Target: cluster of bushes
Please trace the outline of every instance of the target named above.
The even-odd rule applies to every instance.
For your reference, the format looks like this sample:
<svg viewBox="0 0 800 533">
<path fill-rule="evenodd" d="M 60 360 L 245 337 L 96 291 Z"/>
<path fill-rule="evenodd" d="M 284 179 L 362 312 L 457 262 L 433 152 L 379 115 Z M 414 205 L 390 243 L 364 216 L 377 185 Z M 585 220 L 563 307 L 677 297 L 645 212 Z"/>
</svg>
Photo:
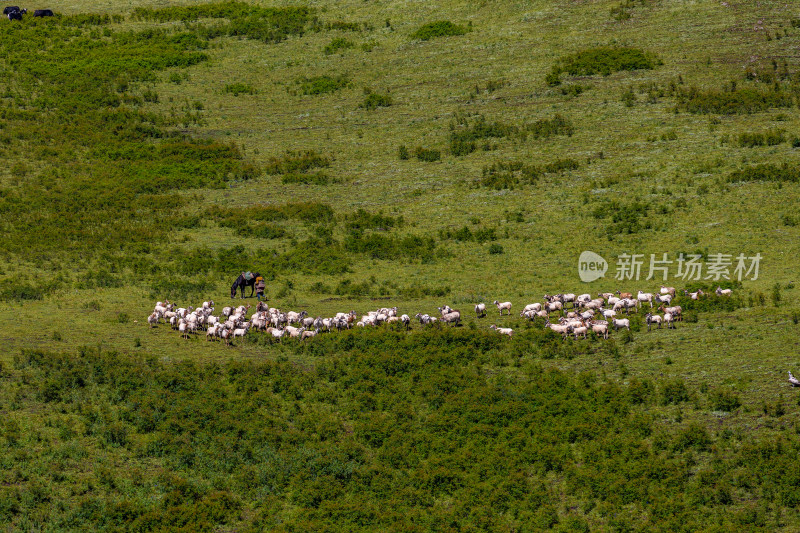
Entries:
<svg viewBox="0 0 800 533">
<path fill-rule="evenodd" d="M 470 229 L 468 226 L 464 226 L 457 230 L 448 229 L 439 231 L 439 238 L 442 240 L 452 240 L 460 242 L 474 242 L 483 243 L 489 241 L 494 241 L 498 239 L 496 228 L 478 228 L 474 230 Z"/>
<path fill-rule="evenodd" d="M 462 156 L 474 152 L 477 148 L 477 141 L 493 138 L 501 138 L 519 134 L 519 127 L 498 122 L 488 122 L 484 116 L 479 114 L 473 118 L 465 115 L 458 115 L 450 125 L 449 145 L 451 153 L 456 156 Z"/>
<path fill-rule="evenodd" d="M 223 36 L 244 37 L 269 43 L 280 42 L 293 35 L 301 35 L 310 28 L 319 27 L 319 21 L 313 14 L 313 10 L 307 7 L 263 8 L 240 2 L 227 2 L 225 3 L 209 3 L 190 6 L 175 6 L 155 9 L 139 7 L 132 10 L 131 19 L 138 20 L 164 22 L 172 21 L 195 22 L 201 19 L 226 19 L 228 23 L 218 23 L 212 26 L 198 26 L 196 30 L 208 38 L 213 38 Z"/>
<path fill-rule="evenodd" d="M 420 40 L 428 40 L 440 37 L 464 35 L 470 30 L 471 24 L 467 27 L 455 24 L 447 20 L 443 20 L 423 25 L 410 35 L 411 39 Z"/>
<path fill-rule="evenodd" d="M 369 110 L 373 110 L 379 107 L 388 107 L 392 105 L 393 101 L 390 94 L 382 94 L 373 92 L 372 90 L 367 88 L 365 91 L 365 99 L 359 107 L 364 108 Z"/>
<path fill-rule="evenodd" d="M 0 487 L 0 519 L 13 529 L 28 529 L 34 516 L 39 526 L 99 530 L 112 523 L 119 529 L 335 529 L 343 527 L 388 530 L 423 528 L 590 530 L 702 529 L 712 522 L 725 530 L 796 526 L 799 475 L 793 465 L 800 450 L 789 424 L 758 435 L 732 430 L 728 420 L 710 427 L 696 421 L 698 409 L 734 411 L 743 403 L 731 387 L 693 389 L 679 378 L 634 378 L 624 385 L 596 375 L 541 368 L 534 360 L 547 354 L 566 354 L 565 341 L 541 328 L 522 329 L 512 340 L 468 328 L 441 328 L 424 332 L 362 331 L 320 336 L 312 342 L 273 344 L 277 353 L 313 361 L 313 366 L 256 359 L 200 365 L 84 349 L 73 355 L 26 350 L 0 372 L 0 400 L 5 414 L 0 431 L 0 472 L 7 483 Z M 651 412 L 655 409 L 681 413 L 679 421 Z M 768 408 L 764 416 L 782 416 L 786 409 Z M 272 342 L 265 336 L 253 336 L 253 344 Z M 54 460 L 60 465 L 56 475 L 48 468 Z M 567 497 L 574 505 L 553 505 Z"/>
<path fill-rule="evenodd" d="M 348 231 L 376 230 L 382 230 L 387 231 L 396 227 L 402 227 L 405 222 L 403 216 L 394 217 L 382 214 L 382 212 L 376 213 L 370 213 L 362 208 L 359 208 L 356 212 L 345 217 L 345 226 Z"/>
<path fill-rule="evenodd" d="M 287 151 L 282 157 L 270 157 L 265 170 L 268 175 L 282 175 L 282 183 L 287 184 L 297 183 L 306 184 L 326 185 L 331 181 L 324 171 L 310 172 L 315 169 L 331 167 L 331 158 L 318 154 L 313 149 L 300 152 Z"/>
<path fill-rule="evenodd" d="M 441 255 L 441 251 L 437 249 L 434 239 L 430 237 L 423 237 L 414 235 L 400 236 L 387 235 L 376 233 L 367 234 L 356 231 L 351 231 L 344 240 L 344 248 L 349 252 L 363 254 L 373 259 L 393 260 L 402 259 L 410 261 L 420 261 L 424 263 L 432 263 L 437 255 Z"/>
<path fill-rule="evenodd" d="M 256 91 L 253 87 L 248 84 L 237 82 L 238 83 L 228 84 L 224 87 L 223 92 L 227 94 L 232 94 L 233 96 L 237 96 L 241 94 L 247 94 L 251 95 L 256 93 Z"/>
<path fill-rule="evenodd" d="M 760 132 L 741 132 L 738 138 L 738 143 L 740 147 L 749 147 L 749 148 L 761 146 L 774 146 L 786 142 L 786 138 L 783 131 L 772 130 L 774 131 Z"/>
<path fill-rule="evenodd" d="M 300 86 L 300 90 L 303 95 L 318 95 L 337 91 L 350 85 L 349 78 L 343 74 L 335 77 L 326 75 L 298 79 L 297 82 Z"/>
<path fill-rule="evenodd" d="M 657 57 L 640 49 L 627 47 L 599 47 L 581 51 L 562 58 L 553 66 L 550 72 L 546 77 L 547 84 L 553 86 L 561 84 L 561 74 L 573 76 L 588 76 L 598 74 L 606 76 L 618 71 L 651 70 L 663 63 Z"/>
<path fill-rule="evenodd" d="M 603 228 L 603 232 L 610 238 L 620 234 L 634 234 L 644 229 L 649 229 L 653 226 L 647 218 L 651 206 L 645 202 L 636 201 L 626 202 L 615 200 L 609 200 L 603 202 L 592 210 L 592 216 L 596 219 L 601 220 L 610 219 L 610 223 L 607 223 Z"/>
<path fill-rule="evenodd" d="M 330 55 L 338 52 L 344 50 L 350 49 L 355 47 L 355 44 L 351 41 L 345 38 L 337 37 L 324 47 L 323 51 L 326 55 Z"/>
<path fill-rule="evenodd" d="M 149 29 L 137 31 L 98 31 L 96 25 L 107 25 L 106 19 L 57 17 L 40 23 L 5 28 L 15 36 L 0 43 L 3 56 L 10 64 L 20 65 L 12 73 L 15 106 L 2 109 L 3 136 L 11 139 L 36 139 L 37 166 L 35 173 L 12 154 L 6 155 L 10 168 L 27 184 L 1 199 L 5 215 L 15 217 L 18 223 L 6 228 L 2 249 L 10 254 L 27 254 L 35 248 L 40 263 L 55 257 L 61 265 L 75 259 L 90 260 L 99 250 L 110 250 L 118 256 L 166 241 L 172 228 L 162 222 L 165 212 L 178 218 L 188 198 L 175 193 L 179 189 L 225 186 L 226 182 L 252 178 L 260 173 L 233 144 L 197 139 L 190 136 L 170 133 L 169 129 L 187 120 L 182 114 L 162 115 L 141 110 L 144 99 L 140 82 L 157 80 L 158 74 L 168 68 L 176 71 L 208 60 L 204 50 L 210 43 L 200 35 L 183 30 Z M 202 106 L 191 105 L 192 121 L 201 120 Z"/>
<path fill-rule="evenodd" d="M 255 205 L 238 208 L 228 208 L 215 205 L 205 209 L 205 216 L 224 227 L 234 227 L 254 222 L 267 222 L 294 219 L 310 223 L 328 223 L 334 221 L 334 210 L 327 204 L 316 202 L 298 202 L 279 205 Z"/>
<path fill-rule="evenodd" d="M 580 168 L 580 164 L 574 159 L 568 158 L 558 160 L 542 165 L 527 165 L 518 161 L 512 162 L 498 162 L 483 168 L 481 177 L 476 181 L 477 185 L 497 189 L 512 189 L 520 185 L 536 183 L 543 175 L 560 173 Z"/>
<path fill-rule="evenodd" d="M 674 93 L 676 100 L 676 109 L 697 114 L 722 114 L 726 115 L 739 114 L 750 114 L 765 111 L 772 108 L 781 108 L 792 107 L 796 101 L 793 95 L 778 88 L 771 90 L 762 90 L 751 87 L 738 88 L 734 84 L 724 90 L 700 89 L 694 86 L 690 87 L 677 87 Z"/>
<path fill-rule="evenodd" d="M 411 151 L 404 145 L 401 145 L 398 150 L 399 160 L 408 160 L 412 156 L 420 161 L 431 162 L 439 161 L 441 158 L 441 151 L 436 149 L 430 149 L 418 146 Z"/>
<path fill-rule="evenodd" d="M 786 163 L 779 165 L 770 163 L 749 166 L 732 172 L 728 175 L 727 180 L 730 183 L 762 181 L 763 182 L 796 182 L 800 181 L 800 167 Z"/>
</svg>

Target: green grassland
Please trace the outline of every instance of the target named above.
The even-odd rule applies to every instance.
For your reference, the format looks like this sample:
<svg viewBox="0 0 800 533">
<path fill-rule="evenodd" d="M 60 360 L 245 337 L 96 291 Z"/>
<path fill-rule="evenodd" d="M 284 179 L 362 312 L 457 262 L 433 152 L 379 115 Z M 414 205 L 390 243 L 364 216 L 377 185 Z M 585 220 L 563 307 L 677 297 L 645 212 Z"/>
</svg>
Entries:
<svg viewBox="0 0 800 533">
<path fill-rule="evenodd" d="M 0 528 L 15 530 L 328 530 L 797 531 L 798 394 L 786 383 L 788 369 L 800 374 L 798 276 L 800 265 L 800 63 L 791 53 L 800 43 L 800 12 L 783 2 L 642 1 L 556 2 L 341 2 L 297 3 L 95 2 L 53 5 L 58 17 L 0 23 L 0 244 Z M 614 263 L 620 254 L 762 254 L 759 278 L 734 285 L 733 299 L 710 297 L 699 304 L 678 297 L 688 314 L 677 330 L 647 330 L 640 315 L 610 339 L 562 340 L 517 313 L 549 292 L 657 291 L 660 281 L 579 280 L 576 261 L 587 249 Z M 146 325 L 155 300 L 230 305 L 229 284 L 244 269 L 265 273 L 271 305 L 321 315 L 393 305 L 411 316 L 449 303 L 469 316 L 458 329 L 357 331 L 280 344 L 253 332 L 230 347 Z M 512 316 L 499 318 L 490 302 L 512 300 Z M 515 328 L 514 339 L 500 338 L 487 328 L 492 323 Z M 488 318 L 472 318 L 472 307 L 481 300 L 490 304 Z M 679 290 L 699 284 L 670 279 Z"/>
</svg>

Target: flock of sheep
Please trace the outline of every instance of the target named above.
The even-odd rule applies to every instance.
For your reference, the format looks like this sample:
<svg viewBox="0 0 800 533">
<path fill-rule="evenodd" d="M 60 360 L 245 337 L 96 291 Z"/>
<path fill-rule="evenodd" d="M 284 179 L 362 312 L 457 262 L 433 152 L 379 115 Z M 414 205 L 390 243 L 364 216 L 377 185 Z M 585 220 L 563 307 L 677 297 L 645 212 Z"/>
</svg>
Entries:
<svg viewBox="0 0 800 533">
<path fill-rule="evenodd" d="M 204 331 L 208 340 L 224 340 L 228 345 L 233 338 L 245 336 L 252 329 L 265 332 L 279 339 L 285 336 L 303 339 L 328 331 L 397 323 L 409 330 L 412 320 L 407 314 L 398 315 L 397 307 L 383 308 L 369 312 L 359 319 L 355 311 L 337 313 L 334 317 L 310 317 L 306 311 L 283 311 L 259 301 L 254 312 L 248 317 L 250 305 L 224 307 L 219 316 L 214 314 L 214 301 L 205 301 L 198 308 L 189 307 L 183 308 L 166 301 L 157 303 L 147 320 L 151 328 L 162 322 L 168 323 L 184 337 Z M 675 328 L 675 322 L 682 320 L 682 307 L 671 303 L 676 294 L 675 287 L 662 287 L 657 294 L 638 291 L 635 298 L 632 293 L 600 293 L 594 298 L 589 294 L 566 294 L 544 295 L 544 302 L 527 304 L 519 315 L 532 321 L 542 317 L 545 327 L 566 337 L 586 338 L 589 331 L 607 340 L 610 329 L 630 328 L 630 319 L 621 317 L 622 313 L 638 312 L 646 302 L 650 307 L 645 319 L 649 331 L 653 325 Z M 446 305 L 438 309 L 439 315 L 416 313 L 415 318 L 422 326 L 441 323 L 457 326 L 461 320 L 461 312 Z M 494 300 L 493 304 L 497 307 L 500 316 L 511 314 L 512 303 Z M 487 317 L 486 304 L 480 303 L 474 307 L 477 318 Z M 512 337 L 514 330 L 492 324 L 488 328 Z M 699 289 L 696 293 L 683 292 L 691 299 L 700 299 L 704 293 Z M 717 287 L 716 294 L 729 297 L 731 290 Z M 549 321 L 553 312 L 560 316 L 556 322 Z M 654 304 L 663 315 L 653 313 Z"/>
</svg>

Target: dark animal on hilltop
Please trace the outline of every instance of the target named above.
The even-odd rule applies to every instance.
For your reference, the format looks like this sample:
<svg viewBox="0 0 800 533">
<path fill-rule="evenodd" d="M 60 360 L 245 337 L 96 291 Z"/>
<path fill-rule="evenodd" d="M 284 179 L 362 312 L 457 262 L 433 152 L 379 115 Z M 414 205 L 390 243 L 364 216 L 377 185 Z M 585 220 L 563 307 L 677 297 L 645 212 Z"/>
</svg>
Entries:
<svg viewBox="0 0 800 533">
<path fill-rule="evenodd" d="M 7 14 L 8 18 L 10 21 L 17 20 L 21 21 L 22 19 L 22 12 L 18 11 L 14 11 Z"/>
<path fill-rule="evenodd" d="M 35 9 L 33 16 L 36 17 L 50 17 L 54 16 L 54 14 L 52 10 L 48 9 L 37 9 L 36 11 Z"/>
<path fill-rule="evenodd" d="M 3 13 L 4 15 L 8 15 L 9 13 L 16 12 L 20 11 L 20 8 L 17 6 L 8 6 L 4 8 Z"/>
<path fill-rule="evenodd" d="M 240 274 L 236 280 L 231 287 L 231 298 L 235 298 L 236 293 L 238 289 L 241 289 L 241 298 L 244 298 L 245 287 L 251 287 L 251 293 L 249 297 L 253 297 L 255 287 L 256 278 L 261 277 L 260 273 L 254 272 L 256 273 L 251 273 L 251 276 L 248 280 L 245 276 L 245 273 Z"/>
</svg>

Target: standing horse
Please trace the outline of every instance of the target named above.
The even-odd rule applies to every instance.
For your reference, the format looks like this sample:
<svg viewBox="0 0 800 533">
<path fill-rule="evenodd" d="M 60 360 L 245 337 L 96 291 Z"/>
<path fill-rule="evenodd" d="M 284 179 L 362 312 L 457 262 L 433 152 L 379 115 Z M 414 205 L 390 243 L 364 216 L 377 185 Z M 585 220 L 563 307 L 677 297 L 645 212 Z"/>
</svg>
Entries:
<svg viewBox="0 0 800 533">
<path fill-rule="evenodd" d="M 248 280 L 243 272 L 236 280 L 231 287 L 231 298 L 235 298 L 236 293 L 237 289 L 241 289 L 241 298 L 244 298 L 245 287 L 251 287 L 251 293 L 249 297 L 253 297 L 255 287 L 254 287 L 256 279 L 262 275 L 256 272 L 251 274 L 253 275 Z"/>
</svg>

